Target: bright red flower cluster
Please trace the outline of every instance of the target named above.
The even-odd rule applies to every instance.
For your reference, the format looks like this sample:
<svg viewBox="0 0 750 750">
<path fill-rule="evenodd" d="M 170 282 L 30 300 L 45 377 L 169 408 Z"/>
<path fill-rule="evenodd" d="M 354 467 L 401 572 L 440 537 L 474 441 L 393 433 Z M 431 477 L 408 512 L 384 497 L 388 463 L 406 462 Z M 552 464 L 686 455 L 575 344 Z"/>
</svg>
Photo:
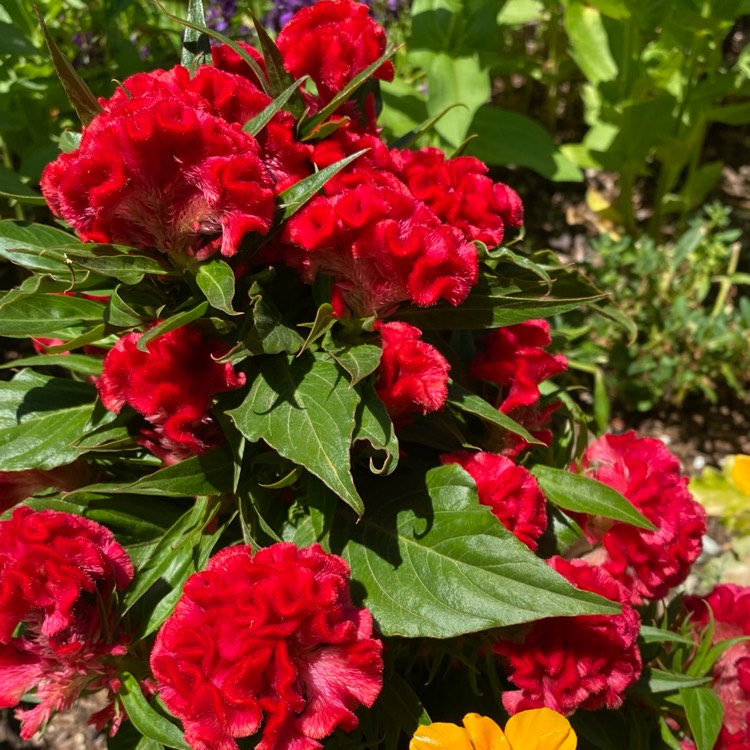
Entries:
<svg viewBox="0 0 750 750">
<path fill-rule="evenodd" d="M 0 707 L 15 707 L 25 693 L 34 690 L 39 703 L 32 709 L 18 712 L 22 722 L 22 736 L 29 739 L 54 711 L 66 710 L 85 690 L 109 689 L 111 694 L 120 688 L 112 658 L 125 652 L 126 636 L 112 632 L 114 616 L 111 610 L 114 593 L 127 587 L 133 576 L 133 566 L 127 554 L 107 528 L 81 517 L 56 511 L 34 512 L 27 508 L 18 508 L 8 521 L 0 522 Z M 14 635 L 19 625 L 24 625 L 19 635 Z"/>
<path fill-rule="evenodd" d="M 714 750 L 744 750 L 750 746 L 750 642 L 740 642 L 727 649 L 719 658 L 712 669 L 713 686 L 724 707 L 723 725 Z M 737 637 L 750 636 L 750 587 L 741 587 L 734 584 L 720 584 L 706 597 L 686 597 L 685 604 L 692 617 L 691 621 L 697 628 L 709 625 L 709 606 L 714 618 L 714 644 Z"/>
<path fill-rule="evenodd" d="M 350 601 L 347 564 L 337 556 L 325 553 L 318 545 L 303 550 L 285 542 L 252 553 L 247 546 L 227 547 L 210 560 L 206 570 L 189 578 L 174 611 L 158 634 L 150 662 L 159 684 L 159 692 L 170 711 L 183 721 L 187 742 L 196 750 L 237 750 L 235 739 L 262 733 L 257 750 L 314 750 L 337 726 L 349 731 L 358 724 L 354 711 L 359 705 L 372 706 L 382 685 L 381 642 L 372 637 L 372 619 L 368 610 L 355 607 Z"/>
<path fill-rule="evenodd" d="M 396 419 L 415 413 L 425 414 L 441 409 L 447 397 L 447 386 L 450 366 L 440 352 L 428 343 L 421 341 L 422 332 L 418 328 L 402 322 L 383 323 L 379 321 L 376 327 L 381 336 L 383 350 L 379 367 L 376 392 L 385 405 L 392 419 Z"/>
<path fill-rule="evenodd" d="M 529 547 L 536 552 L 539 539 L 547 527 L 546 500 L 532 474 L 524 467 L 516 465 L 511 459 L 499 454 L 483 452 L 475 453 L 460 452 L 441 456 L 442 464 L 459 463 L 472 477 L 476 483 L 480 503 L 489 506 L 494 514 L 503 524 L 510 531 Z"/>
<path fill-rule="evenodd" d="M 502 388 L 498 398 L 499 409 L 527 428 L 534 437 L 549 445 L 553 434 L 543 426 L 549 421 L 550 413 L 557 408 L 558 404 L 553 404 L 545 408 L 540 408 L 540 383 L 564 371 L 567 367 L 567 360 L 563 354 L 551 354 L 545 350 L 551 344 L 550 327 L 546 320 L 537 319 L 493 330 L 480 342 L 478 351 L 471 365 L 471 375 L 496 384 Z M 514 456 L 528 444 L 520 438 L 510 435 L 504 453 Z"/>
<path fill-rule="evenodd" d="M 503 693 L 503 705 L 512 714 L 528 709 L 546 707 L 567 715 L 579 708 L 590 710 L 618 707 L 623 703 L 623 692 L 639 678 L 642 668 L 640 653 L 636 643 L 640 628 L 640 616 L 629 604 L 628 591 L 603 569 L 591 566 L 580 560 L 567 561 L 557 556 L 547 560 L 550 565 L 580 590 L 594 592 L 622 605 L 622 614 L 548 618 L 533 623 L 520 643 L 502 640 L 493 647 L 508 666 L 510 680 L 520 689 Z"/>
<path fill-rule="evenodd" d="M 121 338 L 105 358 L 103 372 L 97 383 L 102 402 L 108 410 L 119 413 L 126 403 L 146 418 L 150 428 L 142 429 L 141 443 L 168 463 L 173 463 L 187 456 L 201 454 L 220 442 L 219 430 L 209 412 L 215 395 L 242 386 L 245 382 L 245 374 L 235 372 L 231 363 L 217 363 L 216 358 L 226 353 L 227 347 L 223 342 L 207 337 L 197 326 L 187 325 L 169 332 L 149 343 L 147 353 L 138 349 L 136 345 L 142 334 L 132 333 Z"/>
<path fill-rule="evenodd" d="M 632 599 L 635 604 L 664 597 L 670 589 L 684 581 L 702 549 L 702 537 L 706 529 L 706 515 L 702 506 L 695 501 L 688 490 L 688 478 L 681 475 L 679 461 L 660 441 L 653 438 L 640 438 L 633 431 L 620 435 L 604 435 L 586 448 L 582 457 L 581 468 L 584 474 L 616 489 L 656 527 L 655 531 L 644 530 L 622 522 L 607 521 L 591 516 L 577 516 L 589 542 L 598 547 L 591 554 L 591 560 L 600 564 L 630 590 Z"/>
</svg>

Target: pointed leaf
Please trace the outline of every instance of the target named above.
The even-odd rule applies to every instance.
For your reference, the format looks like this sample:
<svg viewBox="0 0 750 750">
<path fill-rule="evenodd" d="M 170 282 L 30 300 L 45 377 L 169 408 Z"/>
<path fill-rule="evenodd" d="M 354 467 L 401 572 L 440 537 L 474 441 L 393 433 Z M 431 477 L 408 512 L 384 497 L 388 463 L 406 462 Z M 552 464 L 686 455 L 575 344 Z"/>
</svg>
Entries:
<svg viewBox="0 0 750 750">
<path fill-rule="evenodd" d="M 46 43 L 49 50 L 56 73 L 70 102 L 84 126 L 88 125 L 96 115 L 103 111 L 101 105 L 72 65 L 58 48 L 48 29 L 40 12 L 35 5 L 34 9 Z"/>
<path fill-rule="evenodd" d="M 357 384 L 377 369 L 382 355 L 382 347 L 364 343 L 351 345 L 337 346 L 334 341 L 330 346 L 326 346 L 326 351 L 349 373 L 352 387 Z"/>
<path fill-rule="evenodd" d="M 86 245 L 81 248 L 85 252 L 80 252 L 77 248 L 70 250 L 62 248 L 67 260 L 75 267 L 79 267 L 107 277 L 113 277 L 128 285 L 136 284 L 143 280 L 144 275 L 157 275 L 161 276 L 173 273 L 166 269 L 156 260 L 146 255 L 140 254 L 128 248 L 121 248 L 109 245 Z"/>
<path fill-rule="evenodd" d="M 192 750 L 184 739 L 183 732 L 174 724 L 153 709 L 149 704 L 142 692 L 138 681 L 132 674 L 125 672 L 122 676 L 122 687 L 118 695 L 121 699 L 130 720 L 141 734 L 167 747 L 176 750 Z"/>
<path fill-rule="evenodd" d="M 359 399 L 359 394 L 346 383 L 346 377 L 335 362 L 322 353 L 307 352 L 295 358 L 279 355 L 269 358 L 262 366 L 250 388 L 250 392 L 242 405 L 228 413 L 244 436 L 252 442 L 262 439 L 284 457 L 306 468 L 320 479 L 360 515 L 364 508 L 351 476 L 349 451 L 355 424 L 355 413 Z"/>
<path fill-rule="evenodd" d="M 566 510 L 618 520 L 646 530 L 655 531 L 656 527 L 634 507 L 632 503 L 611 487 L 591 478 L 565 470 L 537 464 L 531 471 L 548 500 L 554 504 Z"/>
<path fill-rule="evenodd" d="M 224 261 L 220 259 L 215 259 L 198 265 L 196 276 L 196 282 L 211 306 L 230 315 L 236 315 L 241 314 L 233 309 L 233 300 L 235 292 L 235 277 L 232 268 Z"/>
<path fill-rule="evenodd" d="M 71 153 L 79 148 L 82 137 L 82 133 L 69 130 L 65 130 L 60 137 L 58 145 L 62 153 Z"/>
<path fill-rule="evenodd" d="M 308 79 L 308 75 L 293 82 L 290 86 L 283 91 L 268 105 L 263 110 L 250 120 L 243 127 L 243 131 L 248 132 L 250 135 L 255 136 L 262 131 L 265 126 L 270 122 L 275 114 L 282 109 L 292 96 L 296 93 L 298 88 Z"/>
<path fill-rule="evenodd" d="M 0 256 L 15 264 L 36 272 L 49 272 L 69 278 L 70 274 L 66 265 L 64 252 L 56 249 L 69 244 L 76 239 L 66 232 L 46 225 L 28 224 L 12 220 L 1 220 L 0 225 Z"/>
<path fill-rule="evenodd" d="M 523 438 L 529 444 L 543 445 L 543 443 L 535 438 L 522 426 L 479 396 L 472 393 L 451 380 L 448 385 L 448 395 L 447 402 L 460 410 L 478 417 L 485 421 L 496 425 Z"/>
<path fill-rule="evenodd" d="M 713 750 L 715 744 L 722 727 L 724 712 L 724 708 L 721 700 L 711 688 L 703 687 L 695 687 L 688 689 L 681 689 L 680 693 L 694 741 L 698 750 Z"/>
<path fill-rule="evenodd" d="M 192 77 L 206 56 L 210 59 L 210 46 L 208 37 L 195 28 L 187 27 L 184 32 L 181 62 L 182 66 L 188 69 Z M 196 26 L 206 26 L 206 20 L 202 0 L 188 0 L 187 20 Z"/>
<path fill-rule="evenodd" d="M 575 589 L 512 534 L 507 531 L 487 507 L 479 504 L 474 481 L 456 465 L 435 468 L 424 474 L 397 474 L 371 482 L 367 506 L 374 509 L 357 523 L 353 520 L 343 529 L 332 529 L 330 542 L 335 553 L 337 536 L 344 542 L 342 554 L 350 565 L 353 577 L 364 589 L 364 604 L 373 613 L 383 634 L 410 637 L 448 638 L 492 628 L 528 622 L 544 617 L 589 614 L 617 614 L 620 606 L 591 593 Z"/>
<path fill-rule="evenodd" d="M 42 354 L 9 361 L 0 365 L 0 369 L 6 369 L 14 367 L 48 367 L 57 366 L 85 375 L 98 377 L 102 370 L 102 359 L 93 356 L 69 354 Z"/>
<path fill-rule="evenodd" d="M 329 166 L 310 176 L 303 179 L 280 193 L 281 205 L 281 211 L 280 222 L 284 222 L 300 209 L 306 203 L 335 175 L 369 149 L 363 149 Z"/>
<path fill-rule="evenodd" d="M 651 693 L 649 694 L 676 692 L 682 689 L 703 686 L 711 682 L 711 677 L 696 677 L 654 668 L 644 668 L 640 679 L 630 690 L 636 693 Z"/>
<path fill-rule="evenodd" d="M 353 441 L 368 441 L 374 450 L 385 454 L 381 466 L 377 468 L 372 457 L 370 460 L 370 470 L 377 474 L 390 474 L 395 470 L 398 464 L 399 452 L 399 444 L 393 424 L 382 401 L 377 396 L 372 385 L 367 384 L 362 391 L 362 400 L 357 410 L 356 425 Z"/>
<path fill-rule="evenodd" d="M 304 340 L 295 329 L 285 323 L 281 314 L 272 302 L 259 295 L 254 298 L 253 311 L 254 324 L 244 342 L 249 354 L 277 354 L 283 352 L 291 354 L 297 353 L 304 344 Z"/>
<path fill-rule="evenodd" d="M 194 307 L 174 315 L 162 321 L 155 326 L 151 328 L 139 338 L 136 345 L 139 350 L 144 351 L 148 351 L 148 344 L 152 341 L 165 334 L 189 323 L 203 316 L 208 309 L 208 302 L 203 302 Z"/>
<path fill-rule="evenodd" d="M 102 322 L 105 307 L 100 303 L 92 300 L 55 294 L 35 294 L 3 299 L 0 303 L 0 336 L 15 338 L 24 338 L 57 332 L 70 327 Z"/>
</svg>

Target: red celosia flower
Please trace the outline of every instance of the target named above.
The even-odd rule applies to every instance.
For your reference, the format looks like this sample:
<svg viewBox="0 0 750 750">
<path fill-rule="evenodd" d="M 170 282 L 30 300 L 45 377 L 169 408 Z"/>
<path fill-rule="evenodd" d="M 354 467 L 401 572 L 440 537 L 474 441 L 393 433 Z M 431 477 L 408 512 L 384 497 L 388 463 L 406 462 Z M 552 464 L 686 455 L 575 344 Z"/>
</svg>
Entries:
<svg viewBox="0 0 750 750">
<path fill-rule="evenodd" d="M 491 247 L 497 246 L 502 242 L 506 227 L 517 228 L 523 224 L 523 207 L 519 196 L 507 185 L 496 183 L 486 176 L 489 167 L 471 156 L 447 159 L 442 151 L 436 148 L 425 148 L 418 151 L 402 150 L 393 153 L 401 164 L 400 175 L 415 197 L 427 204 L 443 221 L 461 230 L 468 239 L 481 241 Z"/>
<path fill-rule="evenodd" d="M 297 12 L 281 31 L 276 40 L 286 68 L 296 79 L 308 74 L 315 83 L 322 103 L 327 103 L 352 79 L 384 54 L 386 45 L 385 31 L 370 17 L 368 5 L 350 0 L 321 0 Z M 383 80 L 392 80 L 394 72 L 392 63 L 386 60 L 372 75 Z"/>
<path fill-rule="evenodd" d="M 458 463 L 470 474 L 476 483 L 480 503 L 489 506 L 494 514 L 503 524 L 510 531 L 535 552 L 537 548 L 537 542 L 546 529 L 547 521 L 545 498 L 532 474 L 525 468 L 517 465 L 510 459 L 502 455 L 483 452 L 475 453 L 460 452 L 441 456 L 442 464 Z"/>
<path fill-rule="evenodd" d="M 375 326 L 381 335 L 383 350 L 378 371 L 379 375 L 376 385 L 376 392 L 385 405 L 390 415 L 394 419 L 416 413 L 426 414 L 441 409 L 446 401 L 450 366 L 440 352 L 428 343 L 420 341 L 422 333 L 418 328 L 402 322 L 383 323 L 379 321 Z"/>
<path fill-rule="evenodd" d="M 520 689 L 503 693 L 503 705 L 512 714 L 525 709 L 547 707 L 567 715 L 579 708 L 594 710 L 619 707 L 623 701 L 623 692 L 638 679 L 641 671 L 641 657 L 636 643 L 640 628 L 640 616 L 628 603 L 628 592 L 604 570 L 579 560 L 567 561 L 554 556 L 547 561 L 559 573 L 581 590 L 597 593 L 622 605 L 622 614 L 548 618 L 533 622 L 521 643 L 500 640 L 493 649 L 503 657 L 509 669 L 509 679 Z"/>
<path fill-rule="evenodd" d="M 204 67 L 183 93 L 176 94 L 187 73 L 158 71 L 134 76 L 125 81 L 134 88 L 133 99 L 122 93 L 115 94 L 85 130 L 78 150 L 61 155 L 45 169 L 41 182 L 43 192 L 54 213 L 69 222 L 83 240 L 120 243 L 172 253 L 189 253 L 203 259 L 221 250 L 226 257 L 236 254 L 242 237 L 249 232 L 267 233 L 274 211 L 273 180 L 262 161 L 258 141 L 222 116 L 225 109 L 231 117 L 241 117 L 243 91 L 255 102 L 248 111 L 262 101 L 252 95 L 253 86 L 243 78 Z M 204 95 L 214 97 L 216 104 L 212 111 Z"/>
<path fill-rule="evenodd" d="M 744 750 L 750 746 L 750 642 L 742 642 L 729 647 L 719 658 L 712 670 L 713 686 L 724 707 L 723 725 L 714 750 Z M 705 597 L 686 597 L 684 602 L 692 617 L 691 622 L 697 627 L 705 627 L 709 622 L 709 604 L 714 620 L 713 644 L 737 637 L 750 636 L 750 587 L 741 587 L 734 584 L 719 584 Z"/>
<path fill-rule="evenodd" d="M 235 372 L 231 363 L 220 363 L 214 359 L 226 353 L 227 347 L 223 342 L 206 337 L 198 327 L 187 325 L 160 336 L 148 345 L 148 353 L 137 349 L 137 342 L 142 334 L 132 333 L 120 339 L 104 360 L 103 371 L 97 385 L 104 407 L 118 414 L 124 405 L 129 405 L 146 418 L 153 428 L 144 432 L 146 446 L 162 458 L 172 463 L 187 455 L 198 455 L 218 443 L 218 431 L 209 411 L 215 395 L 242 386 L 245 382 L 245 374 Z"/>
<path fill-rule="evenodd" d="M 34 689 L 39 703 L 34 709 L 18 712 L 23 723 L 22 736 L 28 739 L 54 711 L 67 709 L 83 690 L 118 689 L 117 670 L 110 659 L 125 652 L 125 637 L 110 633 L 114 619 L 110 610 L 114 593 L 125 588 L 133 578 L 133 566 L 127 554 L 107 528 L 84 518 L 56 511 L 35 511 L 19 507 L 8 521 L 0 522 L 0 707 L 14 707 L 26 692 Z M 14 637 L 20 623 L 24 628 Z"/>
<path fill-rule="evenodd" d="M 369 315 L 374 312 L 389 313 L 398 303 L 408 300 L 422 306 L 432 305 L 442 298 L 455 306 L 465 299 L 478 276 L 478 261 L 475 247 L 464 240 L 459 231 L 443 223 L 421 202 L 415 199 L 400 179 L 390 172 L 357 166 L 356 161 L 352 169 L 328 182 L 324 195 L 318 196 L 287 222 L 283 236 L 287 244 L 282 251 L 283 262 L 298 271 L 306 282 L 311 283 L 319 272 L 334 277 L 336 292 L 355 315 Z"/>
<path fill-rule="evenodd" d="M 247 79 L 255 86 L 260 88 L 260 82 L 252 68 L 242 57 L 229 46 L 224 44 L 211 45 L 211 54 L 213 66 L 217 69 L 239 75 Z M 256 48 L 242 41 L 235 42 L 254 60 L 264 74 L 266 73 L 265 61 L 262 55 Z"/>
<path fill-rule="evenodd" d="M 583 454 L 581 467 L 584 474 L 616 489 L 658 528 L 654 531 L 644 530 L 628 524 L 582 515 L 577 517 L 590 543 L 602 547 L 591 552 L 591 558 L 601 564 L 619 581 L 629 588 L 634 602 L 638 604 L 644 599 L 658 599 L 664 597 L 670 589 L 684 581 L 702 549 L 702 537 L 706 529 L 706 515 L 702 506 L 695 501 L 688 490 L 688 478 L 681 476 L 678 459 L 659 441 L 653 438 L 638 438 L 634 431 L 619 435 L 604 435 L 589 446 Z"/>
<path fill-rule="evenodd" d="M 159 692 L 170 711 L 184 723 L 186 740 L 196 750 L 237 750 L 235 739 L 263 732 L 257 750 L 314 750 L 337 726 L 349 731 L 358 724 L 354 711 L 359 705 L 372 706 L 382 685 L 381 643 L 372 637 L 372 619 L 369 611 L 352 605 L 348 585 L 349 567 L 340 557 L 325 553 L 318 545 L 302 550 L 289 543 L 278 543 L 252 554 L 247 546 L 229 547 L 212 557 L 205 571 L 190 576 L 174 611 L 160 630 L 151 657 L 151 666 L 159 685 Z"/>
</svg>

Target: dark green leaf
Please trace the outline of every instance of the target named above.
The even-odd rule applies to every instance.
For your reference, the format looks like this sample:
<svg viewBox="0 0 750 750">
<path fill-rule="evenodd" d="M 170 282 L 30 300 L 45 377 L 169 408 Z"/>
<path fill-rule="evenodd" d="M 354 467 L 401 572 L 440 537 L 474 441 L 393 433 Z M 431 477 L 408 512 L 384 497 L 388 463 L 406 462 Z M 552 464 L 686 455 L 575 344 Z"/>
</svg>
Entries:
<svg viewBox="0 0 750 750">
<path fill-rule="evenodd" d="M 275 43 L 270 37 L 262 24 L 255 15 L 251 14 L 261 47 L 268 76 L 269 87 L 268 94 L 274 97 L 278 97 L 292 85 L 294 81 L 293 77 L 286 71 L 282 55 Z M 301 95 L 293 91 L 293 94 L 289 102 L 289 108 L 295 118 L 299 118 L 305 110 L 306 106 Z"/>
<path fill-rule="evenodd" d="M 171 331 L 181 327 L 203 316 L 208 309 L 208 302 L 203 302 L 194 307 L 174 315 L 164 320 L 144 333 L 138 340 L 136 345 L 139 350 L 144 351 L 148 351 L 148 344 L 159 337 Z"/>
<path fill-rule="evenodd" d="M 694 741 L 698 750 L 713 750 L 715 744 L 722 727 L 724 712 L 724 708 L 722 702 L 713 689 L 705 687 L 694 687 L 687 689 L 681 689 L 680 693 Z"/>
<path fill-rule="evenodd" d="M 327 167 L 312 175 L 301 180 L 280 193 L 281 205 L 281 215 L 279 221 L 284 222 L 289 218 L 314 196 L 328 181 L 332 177 L 343 169 L 350 163 L 366 152 L 369 149 L 363 149 Z"/>
<path fill-rule="evenodd" d="M 253 311 L 254 325 L 243 343 L 250 354 L 276 354 L 284 352 L 291 354 L 299 352 L 305 340 L 298 334 L 296 330 L 284 322 L 281 314 L 271 300 L 258 295 L 254 298 Z"/>
<path fill-rule="evenodd" d="M 190 71 L 191 76 L 195 74 L 198 68 L 206 58 L 210 59 L 210 45 L 208 36 L 195 28 L 186 27 L 184 32 L 181 64 Z M 193 24 L 205 27 L 206 21 L 202 0 L 188 0 L 187 20 Z"/>
<path fill-rule="evenodd" d="M 102 369 L 102 359 L 92 356 L 69 354 L 44 354 L 10 361 L 0 365 L 0 369 L 6 369 L 14 367 L 36 367 L 40 366 L 44 367 L 57 366 L 88 376 L 100 376 Z"/>
<path fill-rule="evenodd" d="M 101 303 L 86 299 L 54 294 L 21 295 L 12 299 L 5 298 L 0 304 L 0 336 L 15 338 L 24 338 L 52 333 L 73 326 L 89 325 L 99 322 L 103 319 L 104 307 Z"/>
<path fill-rule="evenodd" d="M 44 225 L 28 224 L 11 220 L 2 220 L 0 224 L 0 256 L 20 266 L 36 272 L 49 272 L 69 278 L 70 274 L 66 265 L 64 252 L 58 249 L 75 241 L 71 235 L 58 229 Z"/>
<path fill-rule="evenodd" d="M 654 668 L 644 668 L 641 678 L 631 689 L 635 693 L 664 693 L 675 692 L 684 688 L 698 687 L 711 683 L 711 677 L 694 677 L 675 672 L 671 672 Z"/>
<path fill-rule="evenodd" d="M 252 442 L 262 439 L 284 457 L 306 468 L 320 479 L 361 515 L 364 507 L 352 480 L 349 451 L 355 425 L 355 413 L 359 399 L 357 392 L 348 386 L 345 376 L 336 363 L 322 353 L 307 352 L 295 358 L 278 355 L 269 358 L 261 367 L 243 404 L 228 413 L 244 436 Z"/>
<path fill-rule="evenodd" d="M 72 65 L 63 54 L 57 46 L 47 27 L 41 14 L 35 5 L 34 9 L 46 43 L 49 50 L 56 73 L 70 102 L 84 126 L 88 125 L 95 116 L 103 111 L 101 105 Z"/>
<path fill-rule="evenodd" d="M 392 422 L 383 403 L 378 397 L 372 386 L 368 384 L 363 388 L 361 396 L 362 399 L 357 411 L 355 431 L 353 437 L 353 442 L 360 441 L 367 441 L 375 451 L 384 452 L 384 458 L 380 467 L 376 466 L 372 457 L 370 461 L 370 468 L 373 473 L 382 474 L 391 474 L 398 466 L 399 445 Z"/>
<path fill-rule="evenodd" d="M 106 309 L 104 320 L 109 325 L 117 327 L 129 328 L 139 326 L 144 322 L 144 318 L 129 305 L 124 301 L 120 293 L 122 287 L 118 286 L 113 291 Z"/>
<path fill-rule="evenodd" d="M 591 593 L 575 589 L 504 527 L 488 508 L 478 503 L 475 484 L 468 474 L 455 465 L 435 468 L 423 475 L 396 474 L 370 482 L 366 506 L 371 510 L 358 522 L 351 521 L 341 534 L 342 553 L 351 566 L 353 579 L 362 587 L 364 604 L 371 610 L 383 634 L 410 637 L 446 638 L 488 629 L 532 621 L 544 617 L 589 614 L 617 614 L 619 606 Z M 337 553 L 336 528 L 331 532 L 331 546 Z"/>
<path fill-rule="evenodd" d="M 67 352 L 77 348 L 98 342 L 107 336 L 106 326 L 103 324 L 95 326 L 82 334 L 71 338 L 60 334 L 60 338 L 66 339 L 64 343 L 46 347 L 47 354 L 55 354 L 63 352 Z"/>
<path fill-rule="evenodd" d="M 382 348 L 371 344 L 360 343 L 355 345 L 339 346 L 334 345 L 326 349 L 331 355 L 349 374 L 351 378 L 351 385 L 354 386 L 377 369 L 382 355 Z"/>
<path fill-rule="evenodd" d="M 0 165 L 0 196 L 12 199 L 20 203 L 41 205 L 45 204 L 45 198 L 26 185 L 14 171 Z"/>
<path fill-rule="evenodd" d="M 84 252 L 62 248 L 68 261 L 73 265 L 96 273 L 102 276 L 115 278 L 129 285 L 140 283 L 145 275 L 167 275 L 171 272 L 164 268 L 159 262 L 148 256 L 139 254 L 130 248 L 120 248 L 116 246 L 91 244 L 80 247 Z"/>
<path fill-rule="evenodd" d="M 310 326 L 310 330 L 302 346 L 301 352 L 304 352 L 313 343 L 319 338 L 329 332 L 337 319 L 333 312 L 333 308 L 330 303 L 325 302 L 318 307 L 315 319 Z"/>
<path fill-rule="evenodd" d="M 39 51 L 23 33 L 12 24 L 4 22 L 0 22 L 0 55 L 24 56 L 35 55 L 39 54 Z"/>
<path fill-rule="evenodd" d="M 233 306 L 233 299 L 235 291 L 235 279 L 233 270 L 226 262 L 220 259 L 215 259 L 197 265 L 196 282 L 211 306 L 230 315 L 238 315 Z"/>
<path fill-rule="evenodd" d="M 177 750 L 191 750 L 190 746 L 185 742 L 183 732 L 174 724 L 159 714 L 151 707 L 141 691 L 138 680 L 132 675 L 126 672 L 122 674 L 122 688 L 118 694 L 122 701 L 130 720 L 139 732 L 145 736 L 167 747 Z"/>
<path fill-rule="evenodd" d="M 298 88 L 308 79 L 308 75 L 294 81 L 267 106 L 243 126 L 243 131 L 248 132 L 250 135 L 255 136 L 262 131 L 265 126 L 271 121 L 274 115 L 284 107 L 292 96 L 296 93 Z"/>
<path fill-rule="evenodd" d="M 458 384 L 451 381 L 448 386 L 448 395 L 447 402 L 462 411 L 476 416 L 485 421 L 498 426 L 521 437 L 528 443 L 532 445 L 542 445 L 543 443 L 535 438 L 523 427 L 498 409 L 494 407 L 478 395 L 472 393 Z"/>
<path fill-rule="evenodd" d="M 596 480 L 566 470 L 540 465 L 533 466 L 532 471 L 548 501 L 566 510 L 622 521 L 642 529 L 653 531 L 657 528 L 635 508 L 632 503 L 611 487 Z"/>
</svg>

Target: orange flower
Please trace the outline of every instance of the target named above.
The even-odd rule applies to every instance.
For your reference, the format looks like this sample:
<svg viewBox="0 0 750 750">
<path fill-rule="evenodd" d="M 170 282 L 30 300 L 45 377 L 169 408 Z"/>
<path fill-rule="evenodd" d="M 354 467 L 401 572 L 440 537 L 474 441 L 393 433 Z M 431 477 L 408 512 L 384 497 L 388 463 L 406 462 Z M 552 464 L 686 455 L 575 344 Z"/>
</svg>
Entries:
<svg viewBox="0 0 750 750">
<path fill-rule="evenodd" d="M 576 750 L 577 738 L 567 719 L 557 712 L 547 708 L 539 708 L 520 712 L 509 719 L 504 731 L 491 719 L 474 713 L 467 714 L 463 720 L 463 727 L 447 723 L 437 723 L 419 727 L 410 743 L 409 750 Z"/>
<path fill-rule="evenodd" d="M 740 454 L 734 456 L 731 465 L 731 478 L 738 489 L 746 495 L 750 495 L 750 455 L 744 455 Z"/>
</svg>

